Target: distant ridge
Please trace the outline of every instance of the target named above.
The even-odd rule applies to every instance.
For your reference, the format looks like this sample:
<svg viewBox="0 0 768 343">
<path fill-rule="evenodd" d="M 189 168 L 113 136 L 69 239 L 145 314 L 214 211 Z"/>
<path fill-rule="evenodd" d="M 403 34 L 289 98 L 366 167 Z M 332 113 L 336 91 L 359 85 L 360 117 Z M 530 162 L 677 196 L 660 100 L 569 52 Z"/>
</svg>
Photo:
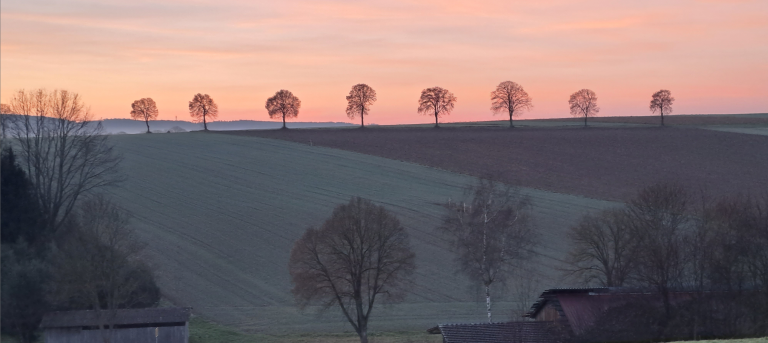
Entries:
<svg viewBox="0 0 768 343">
<path fill-rule="evenodd" d="M 210 130 L 255 130 L 278 129 L 282 126 L 282 122 L 243 120 L 235 121 L 216 121 L 207 123 Z M 121 133 L 133 134 L 146 132 L 146 122 L 129 119 L 103 119 L 102 121 L 105 131 L 112 134 Z M 176 126 L 188 131 L 195 131 L 203 129 L 202 124 L 185 121 L 161 120 L 150 121 L 150 129 L 153 131 L 160 131 L 165 132 Z M 290 128 L 336 127 L 357 126 L 354 124 L 339 122 L 290 122 L 286 124 Z"/>
</svg>

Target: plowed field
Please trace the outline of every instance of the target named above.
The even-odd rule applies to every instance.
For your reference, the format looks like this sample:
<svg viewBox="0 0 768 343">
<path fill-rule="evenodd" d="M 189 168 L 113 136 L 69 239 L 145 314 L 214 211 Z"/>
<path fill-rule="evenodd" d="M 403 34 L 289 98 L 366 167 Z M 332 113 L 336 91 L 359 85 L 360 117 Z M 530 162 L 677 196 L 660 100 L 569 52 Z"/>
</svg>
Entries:
<svg viewBox="0 0 768 343">
<path fill-rule="evenodd" d="M 605 127 L 523 128 L 509 129 L 482 127 L 449 127 L 440 129 L 422 128 L 390 128 L 244 131 L 229 134 L 271 138 L 335 148 L 410 162 L 474 176 L 490 175 L 497 180 L 516 185 L 550 191 L 618 201 L 630 199 L 639 187 L 662 181 L 678 181 L 695 190 L 705 189 L 711 195 L 768 192 L 768 136 L 754 135 L 681 127 Z"/>
</svg>

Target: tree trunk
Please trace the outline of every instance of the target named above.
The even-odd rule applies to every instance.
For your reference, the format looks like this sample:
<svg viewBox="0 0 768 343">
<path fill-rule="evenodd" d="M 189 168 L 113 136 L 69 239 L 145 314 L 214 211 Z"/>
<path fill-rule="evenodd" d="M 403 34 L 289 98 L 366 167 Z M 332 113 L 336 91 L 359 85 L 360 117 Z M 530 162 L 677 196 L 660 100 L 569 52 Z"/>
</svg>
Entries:
<svg viewBox="0 0 768 343">
<path fill-rule="evenodd" d="M 204 131 L 208 131 L 207 126 L 206 118 L 206 114 L 204 112 L 203 116 L 204 124 Z"/>
<path fill-rule="evenodd" d="M 361 343 L 368 343 L 367 330 L 367 328 L 361 328 L 359 332 L 358 333 L 360 340 Z"/>
<path fill-rule="evenodd" d="M 287 129 L 286 124 L 285 118 L 285 114 L 283 114 L 282 118 L 283 124 L 282 129 Z"/>
<path fill-rule="evenodd" d="M 438 114 L 436 111 L 435 116 L 435 128 L 439 128 L 438 121 Z"/>
<path fill-rule="evenodd" d="M 588 116 L 586 115 L 585 114 L 584 121 L 584 127 L 587 127 L 587 120 Z"/>
<path fill-rule="evenodd" d="M 145 120 L 145 121 L 147 128 L 147 133 L 151 133 L 150 128 L 148 122 L 148 120 Z"/>
<path fill-rule="evenodd" d="M 510 128 L 514 128 L 513 121 L 513 111 L 511 111 L 509 112 L 510 124 Z"/>
<path fill-rule="evenodd" d="M 361 110 L 361 128 L 364 128 L 364 110 L 365 109 Z"/>
<path fill-rule="evenodd" d="M 486 292 L 487 312 L 487 314 L 489 323 L 492 323 L 491 301 L 490 294 L 490 283 L 488 286 L 487 284 L 485 288 Z"/>
<path fill-rule="evenodd" d="M 661 126 L 664 126 L 664 122 L 663 109 L 662 109 L 660 113 L 661 113 Z"/>
</svg>

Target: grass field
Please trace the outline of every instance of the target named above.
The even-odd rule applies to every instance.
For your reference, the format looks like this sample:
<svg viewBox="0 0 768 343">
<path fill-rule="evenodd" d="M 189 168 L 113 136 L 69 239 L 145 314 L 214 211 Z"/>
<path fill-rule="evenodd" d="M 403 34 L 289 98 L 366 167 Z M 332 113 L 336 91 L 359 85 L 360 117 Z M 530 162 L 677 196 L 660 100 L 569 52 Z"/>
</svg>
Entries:
<svg viewBox="0 0 768 343">
<path fill-rule="evenodd" d="M 270 139 L 201 133 L 130 135 L 112 137 L 118 151 L 124 155 L 123 169 L 129 178 L 123 184 L 110 190 L 134 216 L 134 224 L 147 246 L 147 257 L 153 266 L 164 295 L 178 305 L 193 307 L 193 312 L 204 318 L 250 333 L 277 335 L 352 331 L 335 309 L 320 313 L 310 309 L 302 313 L 294 306 L 287 269 L 289 253 L 293 243 L 309 225 L 316 225 L 329 216 L 333 207 L 355 195 L 371 199 L 395 212 L 409 230 L 417 257 L 415 284 L 405 302 L 376 309 L 371 324 L 371 332 L 420 332 L 441 322 L 484 322 L 484 300 L 477 285 L 467 283 L 463 276 L 455 274 L 451 254 L 447 251 L 445 242 L 433 234 L 443 210 L 438 204 L 461 195 L 462 186 L 475 181 L 472 177 L 410 163 L 334 149 Z M 524 276 L 539 279 L 542 288 L 565 286 L 556 268 L 567 249 L 563 232 L 584 213 L 616 204 L 611 202 L 528 189 L 536 205 L 535 214 L 544 244 L 541 249 L 542 256 L 527 267 L 536 271 Z M 497 289 L 494 307 L 497 320 L 509 319 L 515 306 L 510 290 Z"/>
<path fill-rule="evenodd" d="M 547 128 L 535 127 L 510 129 L 487 127 L 448 127 L 441 129 L 413 128 L 393 128 L 295 130 L 239 131 L 226 134 L 273 138 L 296 142 L 330 147 L 410 162 L 474 176 L 492 175 L 496 180 L 532 188 L 602 199 L 625 201 L 633 197 L 639 188 L 661 181 L 677 181 L 694 190 L 704 189 L 712 195 L 764 192 L 768 190 L 768 136 L 742 134 L 685 127 L 593 127 L 585 129 L 578 127 Z"/>
<path fill-rule="evenodd" d="M 190 321 L 189 327 L 190 333 L 190 343 L 329 343 L 333 342 L 346 343 L 354 343 L 359 342 L 359 338 L 355 332 L 337 333 L 301 333 L 272 335 L 261 333 L 244 333 L 229 327 L 223 326 L 194 316 Z M 442 342 L 442 335 L 428 334 L 425 329 L 421 331 L 389 332 L 372 333 L 369 337 L 369 342 L 374 343 L 437 343 Z"/>
</svg>

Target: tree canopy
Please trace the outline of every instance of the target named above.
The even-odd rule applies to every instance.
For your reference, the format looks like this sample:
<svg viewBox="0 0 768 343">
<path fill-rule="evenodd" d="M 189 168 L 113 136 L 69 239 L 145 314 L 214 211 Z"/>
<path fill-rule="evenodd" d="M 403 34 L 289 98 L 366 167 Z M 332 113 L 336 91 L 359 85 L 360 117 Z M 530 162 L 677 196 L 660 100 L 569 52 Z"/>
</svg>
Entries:
<svg viewBox="0 0 768 343">
<path fill-rule="evenodd" d="M 569 102 L 571 115 L 584 118 L 584 126 L 587 127 L 587 118 L 595 116 L 600 110 L 597 104 L 597 96 L 592 90 L 586 89 L 581 89 L 570 96 Z"/>
<path fill-rule="evenodd" d="M 191 117 L 198 121 L 202 121 L 204 125 L 204 130 L 208 132 L 207 123 L 207 118 L 215 119 L 218 115 L 218 106 L 208 94 L 203 94 L 199 93 L 194 96 L 192 101 L 189 102 L 189 109 Z"/>
<path fill-rule="evenodd" d="M 365 199 L 354 197 L 347 203 L 337 206 L 330 217 L 319 228 L 311 227 L 294 243 L 289 262 L 289 270 L 293 285 L 292 292 L 301 307 L 314 302 L 320 303 L 326 307 L 338 306 L 358 334 L 362 343 L 367 343 L 368 321 L 378 296 L 390 301 L 399 301 L 405 296 L 405 288 L 415 268 L 414 260 L 415 256 L 411 249 L 408 234 L 397 218 L 383 207 Z"/>
<path fill-rule="evenodd" d="M 435 128 L 439 127 L 438 120 L 439 117 L 450 114 L 454 107 L 457 98 L 449 90 L 439 87 L 433 87 L 422 90 L 419 102 L 418 113 L 425 115 L 434 115 L 435 119 Z"/>
<path fill-rule="evenodd" d="M 270 118 L 282 118 L 283 125 L 281 129 L 286 129 L 286 118 L 294 118 L 298 116 L 301 105 L 300 99 L 287 90 L 281 90 L 276 92 L 274 96 L 267 99 L 265 106 L 268 112 Z"/>
<path fill-rule="evenodd" d="M 141 120 L 145 121 L 147 128 L 147 133 L 151 133 L 149 125 L 149 121 L 157 118 L 159 113 L 156 104 L 154 100 L 150 98 L 144 98 L 134 101 L 131 106 L 132 110 L 130 113 L 132 118 L 136 120 Z"/>
<path fill-rule="evenodd" d="M 371 106 L 377 99 L 375 90 L 366 84 L 357 84 L 352 87 L 349 94 L 346 98 L 348 105 L 346 109 L 346 113 L 350 119 L 354 119 L 356 116 L 360 116 L 361 120 L 361 127 L 364 127 L 364 116 L 369 114 Z"/>
<path fill-rule="evenodd" d="M 513 117 L 518 116 L 522 113 L 523 110 L 529 110 L 533 107 L 532 100 L 528 94 L 519 84 L 511 81 L 504 81 L 499 84 L 496 89 L 491 94 L 492 105 L 491 109 L 495 115 L 496 114 L 506 111 L 508 113 L 510 122 L 510 128 L 514 127 L 513 122 Z"/>
<path fill-rule="evenodd" d="M 671 96 L 671 91 L 662 89 L 656 92 L 652 95 L 652 99 L 649 107 L 652 113 L 659 112 L 661 117 L 661 125 L 664 126 L 664 114 L 667 113 L 668 114 L 672 112 L 672 105 L 675 100 L 675 98 Z"/>
</svg>

